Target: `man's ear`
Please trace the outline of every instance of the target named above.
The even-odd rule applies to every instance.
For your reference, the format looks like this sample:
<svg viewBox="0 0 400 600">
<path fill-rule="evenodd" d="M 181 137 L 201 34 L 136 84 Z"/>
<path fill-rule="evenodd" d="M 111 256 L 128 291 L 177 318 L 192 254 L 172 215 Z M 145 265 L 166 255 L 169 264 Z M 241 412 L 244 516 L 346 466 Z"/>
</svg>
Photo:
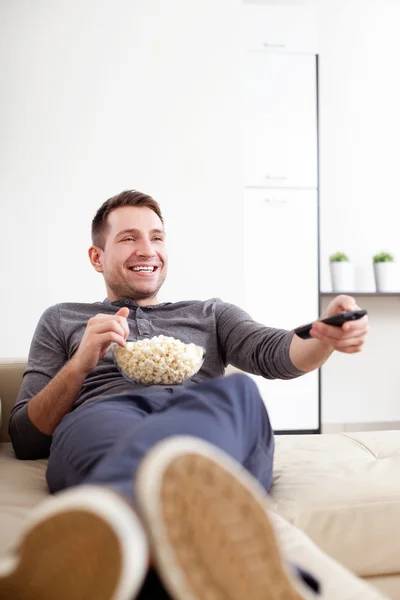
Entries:
<svg viewBox="0 0 400 600">
<path fill-rule="evenodd" d="M 92 265 L 97 272 L 102 273 L 103 273 L 102 258 L 102 253 L 103 251 L 99 248 L 95 246 L 91 246 L 88 251 L 89 258 Z"/>
</svg>

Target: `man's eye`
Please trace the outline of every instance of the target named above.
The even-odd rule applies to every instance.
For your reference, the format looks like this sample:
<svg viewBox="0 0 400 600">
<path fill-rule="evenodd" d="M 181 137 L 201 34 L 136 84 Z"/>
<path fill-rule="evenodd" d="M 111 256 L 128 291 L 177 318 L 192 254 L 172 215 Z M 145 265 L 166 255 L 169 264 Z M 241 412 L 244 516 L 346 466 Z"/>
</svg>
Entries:
<svg viewBox="0 0 400 600">
<path fill-rule="evenodd" d="M 159 237 L 156 237 L 152 239 L 155 241 L 163 241 L 163 238 Z"/>
<path fill-rule="evenodd" d="M 125 238 L 124 237 L 122 241 L 135 241 L 135 238 L 131 236 L 129 236 Z"/>
</svg>

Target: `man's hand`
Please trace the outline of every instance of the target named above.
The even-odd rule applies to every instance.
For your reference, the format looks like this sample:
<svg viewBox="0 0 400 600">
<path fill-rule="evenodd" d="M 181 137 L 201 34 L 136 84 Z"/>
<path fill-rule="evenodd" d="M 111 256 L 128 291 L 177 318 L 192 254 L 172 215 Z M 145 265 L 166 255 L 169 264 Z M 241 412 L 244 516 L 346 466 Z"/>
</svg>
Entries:
<svg viewBox="0 0 400 600">
<path fill-rule="evenodd" d="M 80 344 L 71 361 L 79 372 L 87 374 L 96 367 L 99 361 L 103 358 L 110 348 L 113 341 L 124 347 L 126 346 L 126 340 L 129 334 L 129 327 L 127 321 L 129 310 L 127 307 L 123 307 L 114 315 L 97 314 L 89 320 Z"/>
<path fill-rule="evenodd" d="M 350 354 L 360 352 L 365 342 L 368 331 L 368 317 L 367 315 L 358 320 L 346 322 L 342 327 L 337 327 L 325 324 L 320 321 L 314 322 L 310 333 L 311 337 L 319 340 L 323 343 L 337 351 Z M 351 296 L 339 295 L 330 303 L 323 317 L 329 317 L 345 311 L 359 310 L 359 307 Z"/>
</svg>

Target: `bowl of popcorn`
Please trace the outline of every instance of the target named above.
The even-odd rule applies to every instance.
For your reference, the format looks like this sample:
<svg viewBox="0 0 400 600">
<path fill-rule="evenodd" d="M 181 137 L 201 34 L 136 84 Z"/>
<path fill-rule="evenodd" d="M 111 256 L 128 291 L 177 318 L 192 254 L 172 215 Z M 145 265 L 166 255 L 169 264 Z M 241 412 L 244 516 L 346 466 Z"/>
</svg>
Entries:
<svg viewBox="0 0 400 600">
<path fill-rule="evenodd" d="M 128 379 L 134 382 L 149 385 L 171 385 L 181 383 L 189 379 L 198 372 L 204 362 L 205 352 L 203 348 L 192 343 L 186 344 L 175 338 L 161 335 L 132 342 L 127 342 L 125 348 L 113 343 L 112 348 L 116 364 L 121 373 Z"/>
</svg>

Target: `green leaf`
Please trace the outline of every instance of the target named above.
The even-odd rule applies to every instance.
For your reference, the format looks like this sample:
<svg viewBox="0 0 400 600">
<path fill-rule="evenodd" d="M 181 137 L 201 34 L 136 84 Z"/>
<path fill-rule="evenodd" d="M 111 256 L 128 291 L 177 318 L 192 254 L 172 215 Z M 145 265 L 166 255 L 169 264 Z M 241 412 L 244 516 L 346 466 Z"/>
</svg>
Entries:
<svg viewBox="0 0 400 600">
<path fill-rule="evenodd" d="M 373 261 L 374 263 L 385 262 L 394 262 L 394 256 L 391 254 L 386 252 L 382 252 L 373 256 Z"/>
<path fill-rule="evenodd" d="M 330 262 L 349 262 L 350 259 L 349 258 L 345 253 L 341 252 L 337 252 L 333 254 L 332 254 L 329 259 Z"/>
</svg>

